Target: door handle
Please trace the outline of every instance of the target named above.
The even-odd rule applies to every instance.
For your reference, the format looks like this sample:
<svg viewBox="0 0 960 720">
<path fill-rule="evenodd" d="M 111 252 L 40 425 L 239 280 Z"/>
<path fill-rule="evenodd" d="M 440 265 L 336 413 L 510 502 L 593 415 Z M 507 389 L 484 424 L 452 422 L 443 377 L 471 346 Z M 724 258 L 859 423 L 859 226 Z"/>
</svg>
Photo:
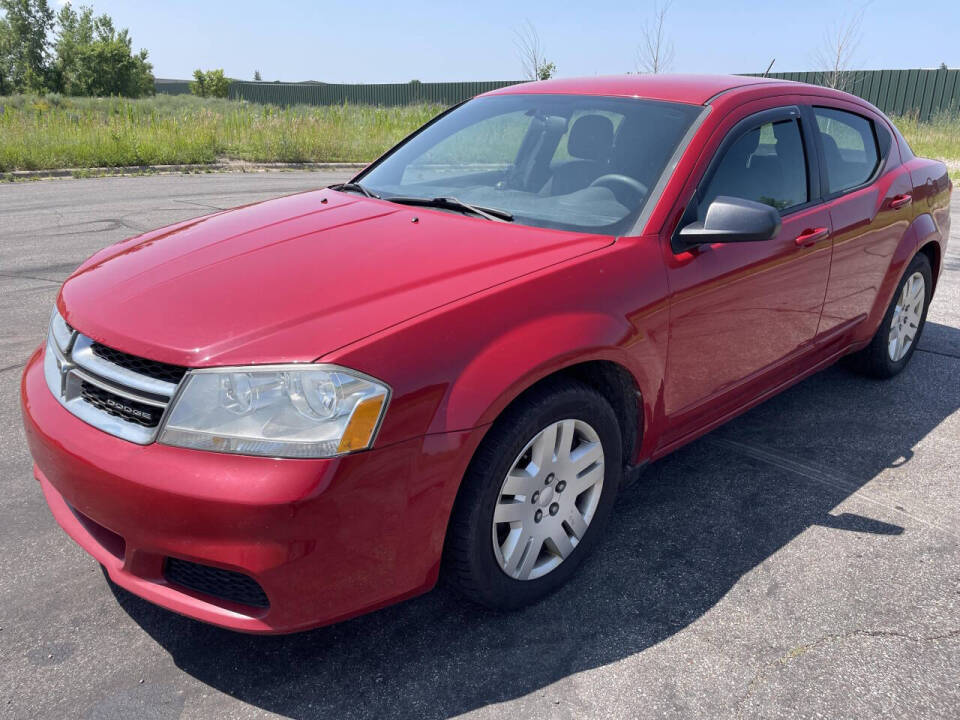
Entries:
<svg viewBox="0 0 960 720">
<path fill-rule="evenodd" d="M 794 239 L 797 247 L 811 247 L 819 241 L 828 238 L 830 233 L 829 228 L 811 228 L 804 231 Z"/>
<path fill-rule="evenodd" d="M 890 208 L 895 210 L 906 206 L 912 203 L 912 195 L 908 194 L 901 194 L 892 198 L 889 203 Z"/>
</svg>

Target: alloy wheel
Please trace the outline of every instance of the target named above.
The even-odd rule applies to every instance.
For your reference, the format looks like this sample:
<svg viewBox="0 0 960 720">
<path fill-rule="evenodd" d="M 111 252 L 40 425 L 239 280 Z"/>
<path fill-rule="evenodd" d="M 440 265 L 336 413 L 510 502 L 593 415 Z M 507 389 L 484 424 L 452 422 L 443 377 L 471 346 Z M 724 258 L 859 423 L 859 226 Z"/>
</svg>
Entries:
<svg viewBox="0 0 960 720">
<path fill-rule="evenodd" d="M 921 323 L 925 302 L 925 281 L 923 275 L 919 272 L 914 272 L 906 281 L 896 305 L 892 319 L 888 339 L 888 352 L 890 359 L 894 362 L 898 362 L 906 355 L 913 343 Z"/>
<path fill-rule="evenodd" d="M 493 549 L 501 570 L 516 580 L 530 580 L 545 576 L 565 560 L 582 540 L 594 516 L 603 490 L 604 454 L 599 435 L 587 422 L 566 418 L 543 429 L 529 442 L 515 460 L 502 484 L 494 511 L 492 530 Z"/>
</svg>

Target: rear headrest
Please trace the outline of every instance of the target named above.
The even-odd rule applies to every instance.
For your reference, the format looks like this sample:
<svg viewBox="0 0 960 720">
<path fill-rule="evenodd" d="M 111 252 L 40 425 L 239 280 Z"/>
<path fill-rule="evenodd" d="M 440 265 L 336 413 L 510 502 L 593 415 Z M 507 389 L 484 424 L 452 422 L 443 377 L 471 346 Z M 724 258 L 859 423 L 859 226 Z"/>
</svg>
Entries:
<svg viewBox="0 0 960 720">
<path fill-rule="evenodd" d="M 613 145 L 613 125 L 610 119 L 604 116 L 596 114 L 592 115 L 585 115 L 577 119 L 571 129 L 568 141 L 568 153 L 573 157 L 595 161 L 604 161 L 609 158 Z"/>
<path fill-rule="evenodd" d="M 839 147 L 835 139 L 830 135 L 826 133 L 821 133 L 820 135 L 826 157 L 829 162 L 842 162 L 842 156 L 840 152 Z"/>
</svg>

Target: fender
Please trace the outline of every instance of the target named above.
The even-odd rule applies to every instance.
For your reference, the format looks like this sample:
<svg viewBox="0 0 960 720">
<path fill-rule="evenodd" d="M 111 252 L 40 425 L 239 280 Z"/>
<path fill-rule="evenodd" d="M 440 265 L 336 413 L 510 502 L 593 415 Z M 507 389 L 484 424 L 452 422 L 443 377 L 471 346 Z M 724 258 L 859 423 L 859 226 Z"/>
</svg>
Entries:
<svg viewBox="0 0 960 720">
<path fill-rule="evenodd" d="M 434 419 L 430 432 L 443 432 L 453 428 L 468 428 L 492 423 L 506 407 L 524 391 L 540 380 L 565 368 L 591 361 L 609 361 L 624 367 L 631 375 L 645 405 L 658 394 L 663 371 L 663 360 L 650 341 L 638 333 L 625 319 L 603 314 L 586 312 L 558 314 L 542 317 L 513 328 L 492 340 L 471 360 L 452 386 Z M 648 419 L 653 409 L 644 407 L 643 414 Z"/>
<path fill-rule="evenodd" d="M 853 344 L 862 344 L 868 342 L 876 332 L 898 285 L 907 267 L 920 248 L 932 240 L 940 241 L 940 234 L 930 214 L 925 213 L 915 217 L 901 238 L 895 250 L 868 317 L 858 327 L 852 340 Z"/>
<path fill-rule="evenodd" d="M 591 361 L 609 361 L 624 367 L 643 397 L 643 418 L 649 423 L 661 391 L 669 326 L 666 279 L 656 238 L 620 238 L 615 244 L 526 276 L 440 308 L 325 356 L 322 361 L 345 365 L 390 383 L 394 393 L 376 442 L 387 444 L 420 435 L 456 432 L 489 425 L 505 407 L 523 391 L 550 373 Z M 645 447 L 650 435 L 645 422 L 643 437 Z"/>
<path fill-rule="evenodd" d="M 538 317 L 491 338 L 463 369 L 440 403 L 424 441 L 424 452 L 439 452 L 450 439 L 463 439 L 469 451 L 463 455 L 464 464 L 454 473 L 437 483 L 440 488 L 424 526 L 434 528 L 430 546 L 436 560 L 428 581 L 435 581 L 439 571 L 439 561 L 453 504 L 469 461 L 496 419 L 509 404 L 538 381 L 565 368 L 592 361 L 608 361 L 624 366 L 632 376 L 643 401 L 640 412 L 638 432 L 646 426 L 645 418 L 653 416 L 648 398 L 660 397 L 663 362 L 651 340 L 638 334 L 626 318 L 594 312 L 565 312 Z M 635 447 L 634 458 L 640 455 L 640 447 Z M 647 433 L 643 432 L 643 445 L 647 444 Z M 472 428 L 456 432 L 454 428 Z"/>
</svg>

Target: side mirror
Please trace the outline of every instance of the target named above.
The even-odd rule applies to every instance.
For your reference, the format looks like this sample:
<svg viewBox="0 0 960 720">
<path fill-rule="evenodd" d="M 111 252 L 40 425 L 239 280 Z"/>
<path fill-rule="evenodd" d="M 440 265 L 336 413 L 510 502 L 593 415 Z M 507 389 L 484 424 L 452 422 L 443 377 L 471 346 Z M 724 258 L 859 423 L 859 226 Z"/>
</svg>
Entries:
<svg viewBox="0 0 960 720">
<path fill-rule="evenodd" d="M 698 245 L 712 243 L 751 242 L 771 240 L 779 233 L 781 226 L 780 216 L 775 207 L 749 200 L 727 196 L 717 196 L 708 206 L 704 222 L 690 223 L 677 233 L 681 252 Z"/>
</svg>

